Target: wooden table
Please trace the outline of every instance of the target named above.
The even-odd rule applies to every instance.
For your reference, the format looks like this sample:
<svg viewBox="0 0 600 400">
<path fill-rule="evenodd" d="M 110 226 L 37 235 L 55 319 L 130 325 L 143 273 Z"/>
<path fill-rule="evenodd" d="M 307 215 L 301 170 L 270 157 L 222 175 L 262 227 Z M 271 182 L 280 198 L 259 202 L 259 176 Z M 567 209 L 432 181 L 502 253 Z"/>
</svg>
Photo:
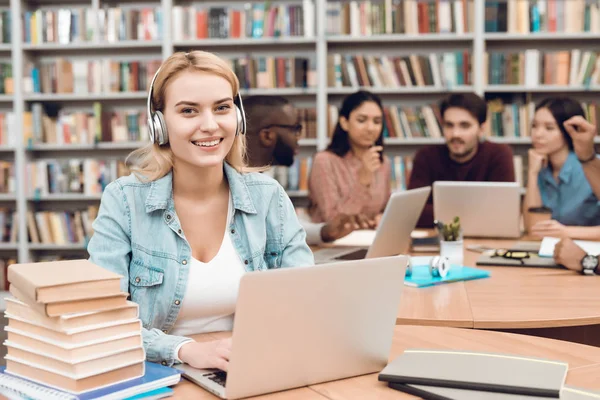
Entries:
<svg viewBox="0 0 600 400">
<path fill-rule="evenodd" d="M 490 331 L 441 327 L 407 326 L 396 326 L 390 357 L 390 361 L 409 348 L 426 348 L 509 353 L 518 355 L 561 360 L 569 363 L 569 371 L 566 384 L 589 389 L 600 389 L 600 348 L 583 345 L 575 343 L 522 335 Z M 337 400 L 390 399 L 414 399 L 415 397 L 393 390 L 377 380 L 377 373 L 285 391 L 257 397 L 253 399 L 280 400 L 320 400 L 333 399 Z M 217 397 L 186 380 L 182 380 L 175 388 L 175 395 L 172 399 L 217 399 Z M 211 340 L 228 336 L 230 333 L 201 335 L 197 340 Z"/>
<path fill-rule="evenodd" d="M 500 330 L 573 341 L 586 344 L 600 346 L 600 277 L 584 276 L 578 273 L 563 269 L 508 267 L 487 267 L 481 267 L 491 272 L 491 278 L 455 283 L 427 288 L 416 288 L 404 287 L 397 320 L 398 324 L 457 327 Z M 474 266 L 480 254 L 466 249 L 469 244 L 480 244 L 495 248 L 508 248 L 515 244 L 515 240 L 465 240 L 465 265 Z"/>
</svg>

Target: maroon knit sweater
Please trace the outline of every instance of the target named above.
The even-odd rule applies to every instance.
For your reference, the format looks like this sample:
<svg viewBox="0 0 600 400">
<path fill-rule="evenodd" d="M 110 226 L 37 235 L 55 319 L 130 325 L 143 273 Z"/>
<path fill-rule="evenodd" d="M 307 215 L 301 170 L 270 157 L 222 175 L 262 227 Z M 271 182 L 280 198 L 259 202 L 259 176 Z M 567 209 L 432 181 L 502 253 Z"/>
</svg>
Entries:
<svg viewBox="0 0 600 400">
<path fill-rule="evenodd" d="M 514 182 L 515 178 L 512 149 L 507 145 L 485 141 L 479 144 L 477 153 L 471 160 L 463 164 L 457 163 L 450 158 L 448 149 L 446 145 L 438 145 L 426 146 L 419 150 L 415 156 L 409 182 L 409 189 L 432 185 L 436 181 L 471 181 Z M 418 227 L 429 228 L 433 226 L 433 198 L 431 194 L 418 222 Z"/>
</svg>

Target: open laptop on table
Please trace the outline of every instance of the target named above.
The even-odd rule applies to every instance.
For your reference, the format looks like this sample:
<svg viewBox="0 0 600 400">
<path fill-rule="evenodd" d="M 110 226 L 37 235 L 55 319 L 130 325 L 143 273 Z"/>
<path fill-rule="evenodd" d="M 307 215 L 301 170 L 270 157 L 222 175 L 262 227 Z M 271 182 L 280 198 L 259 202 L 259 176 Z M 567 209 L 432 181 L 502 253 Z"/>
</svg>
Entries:
<svg viewBox="0 0 600 400">
<path fill-rule="evenodd" d="M 415 228 L 432 188 L 428 186 L 422 188 L 392 193 L 383 214 L 372 243 L 369 247 L 328 247 L 314 251 L 315 262 L 319 264 L 329 262 L 344 260 L 354 260 L 368 258 L 385 257 L 404 253 L 408 251 L 411 241 L 411 233 Z"/>
<path fill-rule="evenodd" d="M 517 238 L 521 236 L 520 220 L 521 216 L 521 197 L 519 184 L 515 182 L 476 182 L 438 181 L 433 183 L 434 218 L 448 224 L 456 216 L 460 217 L 464 237 Z"/>
<path fill-rule="evenodd" d="M 404 256 L 391 257 L 334 263 L 318 266 L 289 268 L 247 273 L 241 279 L 234 323 L 231 358 L 228 372 L 195 369 L 186 364 L 174 366 L 188 379 L 222 398 L 234 399 L 278 391 L 359 375 L 382 371 L 388 360 L 407 262 Z"/>
</svg>

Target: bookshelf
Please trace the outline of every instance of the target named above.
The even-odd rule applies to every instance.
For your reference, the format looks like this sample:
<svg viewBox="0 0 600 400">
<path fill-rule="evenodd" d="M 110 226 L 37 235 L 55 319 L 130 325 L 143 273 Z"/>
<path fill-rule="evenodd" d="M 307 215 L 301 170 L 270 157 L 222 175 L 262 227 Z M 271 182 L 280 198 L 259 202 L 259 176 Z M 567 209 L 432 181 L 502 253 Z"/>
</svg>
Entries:
<svg viewBox="0 0 600 400">
<path fill-rule="evenodd" d="M 31 79 L 24 72 L 28 65 L 50 63 L 57 59 L 86 60 L 110 59 L 118 62 L 161 60 L 178 51 L 201 49 L 215 52 L 226 58 L 303 57 L 307 59 L 307 81 L 304 87 L 277 84 L 272 87 L 251 84 L 241 90 L 242 95 L 273 94 L 285 96 L 297 107 L 316 110 L 315 137 L 300 139 L 300 157 L 309 157 L 328 146 L 328 105 L 339 106 L 344 96 L 362 88 L 380 95 L 385 105 L 415 107 L 435 103 L 449 93 L 473 91 L 490 99 L 500 97 L 507 102 L 521 103 L 536 101 L 549 94 L 568 94 L 588 102 L 597 101 L 600 85 L 494 85 L 486 83 L 485 51 L 519 52 L 532 48 L 548 51 L 573 49 L 592 50 L 600 47 L 600 26 L 594 32 L 524 32 L 521 25 L 507 27 L 507 32 L 490 32 L 489 4 L 482 0 L 455 0 L 440 2 L 409 0 L 400 1 L 372 0 L 372 11 L 366 12 L 358 2 L 331 0 L 289 0 L 278 2 L 276 18 L 286 18 L 289 24 L 271 25 L 271 10 L 259 10 L 264 2 L 234 0 L 217 2 L 170 0 L 124 1 L 106 0 L 0 0 L 0 10 L 9 10 L 11 19 L 11 43 L 0 43 L 0 63 L 7 62 L 12 65 L 13 93 L 0 95 L 0 111 L 21 115 L 37 103 L 59 111 L 90 112 L 96 103 L 110 112 L 145 108 L 146 90 L 128 91 L 103 91 L 91 93 L 42 93 L 25 90 Z M 343 57 L 363 54 L 379 62 L 384 57 L 403 58 L 415 55 L 427 57 L 449 52 L 468 54 L 465 84 L 453 84 L 451 80 L 432 85 L 391 85 L 383 80 L 376 85 L 330 85 L 329 56 L 339 54 Z M 18 139 L 11 145 L 0 144 L 0 160 L 14 161 L 16 182 L 27 182 L 26 172 L 29 165 L 43 160 L 98 159 L 123 159 L 131 151 L 145 143 L 138 141 L 67 143 L 24 142 L 26 123 L 20 118 L 15 118 L 12 128 Z M 50 193 L 46 195 L 32 195 L 26 185 L 16 185 L 16 193 L 0 194 L 0 206 L 15 209 L 19 226 L 27 227 L 27 212 L 82 210 L 99 202 L 100 194 L 68 193 Z M 41 40 L 36 34 L 22 35 L 36 13 L 54 12 L 55 23 L 61 21 L 58 10 L 69 9 L 80 18 L 102 15 L 104 20 L 93 17 L 77 39 L 61 40 L 59 29 L 55 41 Z M 29 243 L 27 229 L 20 229 L 16 243 L 0 243 L 0 258 L 9 255 L 22 262 L 56 254 L 84 254 L 85 243 L 52 244 L 48 243 Z M 229 25 L 228 38 L 210 22 L 210 7 L 229 7 L 240 12 L 234 18 L 253 18 L 255 11 L 264 18 L 263 34 L 255 38 L 253 29 L 240 22 L 240 26 Z M 410 157 L 422 146 L 443 143 L 443 139 L 427 137 L 387 137 L 385 141 L 387 153 L 392 157 Z M 511 145 L 516 154 L 526 154 L 530 141 L 529 137 L 492 137 L 491 140 Z M 143 30 L 117 29 L 108 21 L 120 12 L 127 21 L 143 21 Z M 296 205 L 306 204 L 307 190 L 294 189 L 287 191 Z M 437 23 L 424 16 L 432 7 L 450 7 L 443 10 L 437 9 Z M 388 15 L 385 4 L 402 4 L 403 10 Z M 193 21 L 186 16 L 188 7 L 194 7 L 193 16 L 200 18 Z M 382 19 L 362 17 L 379 13 L 388 25 L 380 23 Z M 346 26 L 344 18 L 358 23 L 359 28 Z M 407 18 L 408 12 L 418 12 L 418 18 Z"/>
</svg>

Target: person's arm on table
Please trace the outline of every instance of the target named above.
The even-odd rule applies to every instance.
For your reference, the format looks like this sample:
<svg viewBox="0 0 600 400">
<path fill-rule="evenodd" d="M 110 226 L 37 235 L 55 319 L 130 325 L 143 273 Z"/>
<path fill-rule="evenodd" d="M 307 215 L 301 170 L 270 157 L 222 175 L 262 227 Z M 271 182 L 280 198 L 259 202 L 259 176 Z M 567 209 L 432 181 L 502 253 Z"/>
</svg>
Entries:
<svg viewBox="0 0 600 400">
<path fill-rule="evenodd" d="M 598 266 L 598 256 L 589 255 L 570 238 L 566 238 L 557 243 L 554 250 L 554 259 L 556 263 L 574 271 L 583 273 L 584 265 L 586 265 L 589 271 L 594 271 L 586 275 L 596 275 L 600 274 Z"/>
</svg>

